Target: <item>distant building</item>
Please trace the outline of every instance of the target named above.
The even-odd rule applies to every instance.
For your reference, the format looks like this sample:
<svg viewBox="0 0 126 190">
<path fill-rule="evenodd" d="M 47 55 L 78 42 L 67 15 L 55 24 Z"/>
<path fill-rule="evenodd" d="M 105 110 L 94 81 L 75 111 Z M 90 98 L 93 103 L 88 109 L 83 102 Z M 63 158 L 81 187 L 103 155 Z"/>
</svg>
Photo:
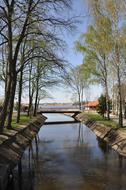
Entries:
<svg viewBox="0 0 126 190">
<path fill-rule="evenodd" d="M 85 105 L 83 105 L 85 110 L 96 110 L 97 107 L 99 103 L 97 99 L 96 101 L 90 101 L 86 103 L 83 104 Z"/>
</svg>

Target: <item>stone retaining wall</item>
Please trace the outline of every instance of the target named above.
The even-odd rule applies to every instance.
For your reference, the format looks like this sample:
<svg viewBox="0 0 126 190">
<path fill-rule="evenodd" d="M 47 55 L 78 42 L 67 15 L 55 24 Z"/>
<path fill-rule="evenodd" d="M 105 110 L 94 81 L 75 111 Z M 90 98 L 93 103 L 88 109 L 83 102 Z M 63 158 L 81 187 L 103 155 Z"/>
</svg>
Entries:
<svg viewBox="0 0 126 190">
<path fill-rule="evenodd" d="M 39 131 L 41 127 L 44 123 L 46 119 L 46 117 L 42 115 L 39 115 L 34 121 L 30 123 L 26 126 L 20 128 L 16 128 L 12 130 L 9 130 L 2 134 L 0 134 L 0 164 L 9 165 L 12 170 L 17 164 L 21 158 L 23 153 L 26 148 L 31 142 L 37 134 Z"/>
<path fill-rule="evenodd" d="M 80 115 L 79 114 L 77 118 L 80 122 L 81 121 L 95 133 L 96 135 L 97 136 L 107 142 L 108 144 L 109 145 L 116 151 L 121 155 L 125 157 L 126 157 L 126 132 L 120 131 L 119 129 L 115 128 L 115 129 L 110 126 L 107 126 L 98 122 L 91 121 L 84 118 L 84 116 Z"/>
</svg>

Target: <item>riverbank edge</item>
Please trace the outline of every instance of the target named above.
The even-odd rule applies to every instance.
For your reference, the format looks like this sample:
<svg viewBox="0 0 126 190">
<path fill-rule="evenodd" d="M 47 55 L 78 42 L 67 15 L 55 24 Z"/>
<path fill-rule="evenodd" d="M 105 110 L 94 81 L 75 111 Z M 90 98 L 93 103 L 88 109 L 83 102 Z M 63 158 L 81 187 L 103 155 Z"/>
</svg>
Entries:
<svg viewBox="0 0 126 190">
<path fill-rule="evenodd" d="M 46 117 L 42 115 L 38 115 L 34 120 L 34 121 L 29 122 L 26 126 L 23 126 L 19 128 L 16 128 L 12 130 L 7 130 L 7 131 L 0 134 L 0 188 L 1 190 L 5 189 L 7 183 L 5 183 L 5 181 L 7 182 L 7 177 L 14 168 L 19 164 L 25 150 L 31 143 L 34 138 L 35 138 L 37 142 L 37 135 L 40 129 L 44 124 L 46 119 L 47 119 Z"/>
<path fill-rule="evenodd" d="M 122 156 L 126 157 L 126 133 L 123 133 L 125 132 L 119 130 L 119 128 L 112 128 L 111 126 L 100 123 L 96 121 L 96 122 L 89 119 L 87 119 L 81 114 L 77 114 L 79 115 L 75 118 L 79 121 L 83 123 L 95 133 L 95 135 L 104 141 L 108 143 L 108 145 Z"/>
</svg>

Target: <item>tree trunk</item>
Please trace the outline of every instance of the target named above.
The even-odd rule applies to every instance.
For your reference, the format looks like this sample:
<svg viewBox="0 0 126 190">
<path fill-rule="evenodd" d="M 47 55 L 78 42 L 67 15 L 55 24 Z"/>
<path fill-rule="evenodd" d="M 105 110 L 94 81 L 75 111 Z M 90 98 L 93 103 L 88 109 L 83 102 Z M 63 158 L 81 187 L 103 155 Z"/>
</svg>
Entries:
<svg viewBox="0 0 126 190">
<path fill-rule="evenodd" d="M 110 104 L 109 100 L 108 89 L 107 80 L 106 78 L 105 85 L 106 96 L 106 100 L 107 114 L 107 119 L 110 120 Z"/>
<path fill-rule="evenodd" d="M 79 93 L 78 95 L 79 107 L 80 111 L 81 109 L 81 95 Z"/>
<path fill-rule="evenodd" d="M 7 115 L 7 110 L 9 102 L 10 95 L 11 89 L 11 81 L 12 83 L 10 75 L 8 75 L 7 80 L 8 78 L 6 86 L 5 97 L 4 101 L 3 106 L 0 117 L 0 131 L 1 133 L 5 124 L 5 122 Z"/>
<path fill-rule="evenodd" d="M 117 65 L 117 69 L 118 83 L 118 89 L 119 103 L 119 126 L 122 127 L 123 127 L 123 120 L 122 107 L 122 100 L 121 87 L 120 73 L 119 65 L 118 67 Z"/>
<path fill-rule="evenodd" d="M 108 87 L 108 80 L 107 82 L 108 77 L 107 66 L 106 61 L 106 57 L 105 53 L 103 57 L 104 59 L 104 64 L 103 69 L 104 67 L 104 73 L 103 71 L 104 75 L 105 87 L 106 103 L 106 105 L 107 111 L 106 109 L 107 113 L 107 119 L 110 120 L 110 109 L 109 100 Z"/>
<path fill-rule="evenodd" d="M 11 91 L 10 96 L 11 94 L 9 101 L 8 113 L 6 126 L 9 130 L 10 129 L 12 128 L 11 124 L 12 120 L 12 116 L 13 112 L 14 104 L 15 93 L 16 89 L 17 77 L 16 72 L 13 77 L 12 83 L 11 86 Z"/>
<path fill-rule="evenodd" d="M 31 115 L 32 105 L 32 99 L 33 97 L 31 93 L 31 81 L 29 79 L 29 102 L 28 113 L 28 117 L 29 115 L 31 119 Z"/>
<path fill-rule="evenodd" d="M 30 112 L 32 104 L 31 95 L 31 79 L 32 67 L 32 63 L 30 63 L 29 68 L 29 101 L 28 112 L 28 116 L 30 116 Z"/>
<path fill-rule="evenodd" d="M 124 110 L 124 117 L 126 120 L 126 103 L 125 101 Z"/>
<path fill-rule="evenodd" d="M 34 89 L 30 89 L 33 91 L 31 92 L 29 88 L 29 103 L 28 112 L 28 117 L 29 115 L 31 119 L 32 115 L 33 104 L 33 101 Z M 30 88 L 32 87 L 28 87 Z"/>
<path fill-rule="evenodd" d="M 36 116 L 37 112 L 37 105 L 38 99 L 38 95 L 39 91 L 37 86 L 36 92 L 35 103 L 34 107 L 35 105 L 34 110 L 34 114 L 32 115 Z"/>
<path fill-rule="evenodd" d="M 21 70 L 20 74 L 19 85 L 19 89 L 18 98 L 18 102 L 17 115 L 17 123 L 21 122 L 20 121 L 20 117 L 21 107 L 21 102 L 22 90 L 23 76 L 23 70 Z"/>
<path fill-rule="evenodd" d="M 39 108 L 39 106 L 40 100 L 38 96 L 37 107 L 37 111 Z"/>
<path fill-rule="evenodd" d="M 84 92 L 84 87 L 82 87 L 81 100 L 81 108 L 83 111 L 83 103 L 84 97 L 84 93 L 83 90 Z"/>
<path fill-rule="evenodd" d="M 38 105 L 37 107 L 38 100 L 39 90 L 39 81 L 41 76 L 41 72 L 40 68 L 41 70 L 40 65 L 40 61 L 38 57 L 37 67 L 37 71 L 36 69 L 37 74 L 36 79 L 36 92 L 35 101 L 34 110 L 34 114 L 32 115 L 36 116 L 37 113 L 37 109 Z"/>
<path fill-rule="evenodd" d="M 12 84 L 11 75 L 11 68 L 12 70 L 11 66 L 13 65 L 13 45 L 12 40 L 13 42 L 12 37 L 12 21 L 13 7 L 13 3 L 11 8 L 11 10 L 9 6 L 7 10 L 8 18 L 8 22 L 7 26 L 8 30 L 7 32 L 8 42 L 7 46 L 8 50 L 8 55 L 7 62 L 6 75 L 7 75 L 5 87 L 5 97 L 3 105 L 3 108 L 1 112 L 0 119 L 0 131 L 2 131 L 5 124 L 5 122 L 7 115 L 7 110 L 9 103 L 9 101 L 11 93 L 11 82 Z"/>
<path fill-rule="evenodd" d="M 31 119 L 32 115 L 32 112 L 31 114 L 32 110 L 32 96 L 30 94 L 29 99 L 29 104 L 28 111 L 28 115 Z"/>
<path fill-rule="evenodd" d="M 112 94 L 112 113 L 115 114 L 116 110 L 116 106 L 115 97 L 116 95 L 114 87 L 114 83 L 113 81 Z"/>
</svg>

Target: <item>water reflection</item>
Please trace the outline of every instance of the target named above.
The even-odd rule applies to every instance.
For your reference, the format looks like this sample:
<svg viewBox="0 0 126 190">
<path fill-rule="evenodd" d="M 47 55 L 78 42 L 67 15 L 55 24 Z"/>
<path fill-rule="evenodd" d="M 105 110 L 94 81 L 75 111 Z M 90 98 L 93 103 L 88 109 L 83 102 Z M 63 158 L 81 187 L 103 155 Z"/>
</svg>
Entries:
<svg viewBox="0 0 126 190">
<path fill-rule="evenodd" d="M 108 144 L 103 140 L 98 137 L 97 136 L 98 145 L 102 152 L 105 154 L 109 153 L 110 148 Z"/>
<path fill-rule="evenodd" d="M 123 166 L 123 157 L 120 155 L 118 155 L 119 161 L 119 168 L 121 168 L 122 170 Z"/>
<path fill-rule="evenodd" d="M 39 137 L 39 141 L 37 136 L 28 149 L 26 150 L 22 159 L 22 172 L 18 175 L 18 168 L 15 169 L 14 174 L 15 178 L 11 190 L 70 190 L 68 189 L 77 190 L 124 190 L 126 186 L 126 161 L 116 153 L 108 147 L 106 143 L 102 141 L 93 134 L 89 128 L 79 122 L 78 124 L 52 125 L 45 126 L 40 130 Z"/>
<path fill-rule="evenodd" d="M 78 131 L 78 145 L 79 145 L 83 144 L 84 140 L 83 128 L 83 124 L 81 123 L 79 123 L 78 126 L 79 130 Z"/>
</svg>

